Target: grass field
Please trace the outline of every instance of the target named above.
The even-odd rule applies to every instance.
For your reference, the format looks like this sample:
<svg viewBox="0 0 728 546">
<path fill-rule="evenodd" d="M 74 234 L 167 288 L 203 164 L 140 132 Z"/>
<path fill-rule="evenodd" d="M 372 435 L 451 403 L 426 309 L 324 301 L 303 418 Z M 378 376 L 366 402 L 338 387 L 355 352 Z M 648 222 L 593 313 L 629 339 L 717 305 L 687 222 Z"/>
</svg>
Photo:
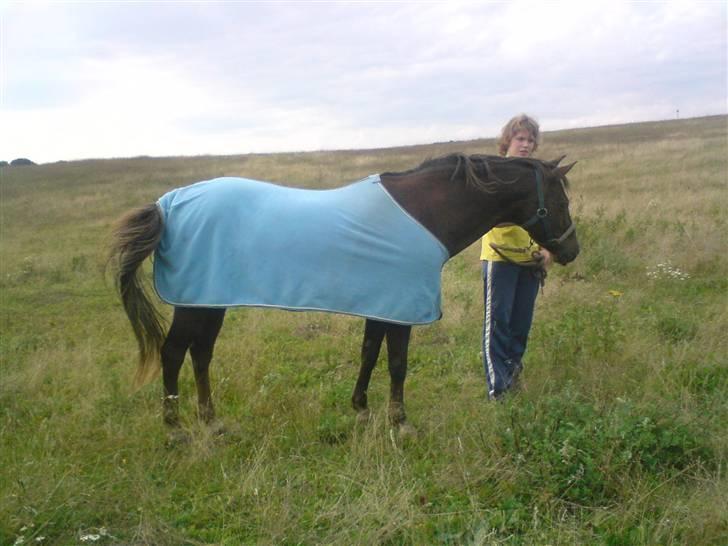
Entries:
<svg viewBox="0 0 728 546">
<path fill-rule="evenodd" d="M 375 371 L 369 395 L 373 420 L 358 426 L 349 400 L 357 372 L 363 320 L 341 316 L 241 309 L 229 311 L 212 366 L 213 393 L 228 433 L 220 438 L 196 423 L 194 384 L 189 364 L 182 370 L 181 409 L 192 443 L 169 448 L 161 417 L 161 384 L 131 391 L 137 351 L 129 325 L 102 268 L 111 224 L 126 209 L 155 199 L 170 188 L 221 175 L 246 176 L 308 187 L 333 187 L 375 172 L 405 169 L 447 152 L 494 153 L 494 141 L 455 142 L 397 149 L 214 157 L 94 160 L 0 169 L 0 544 L 267 544 L 281 544 L 728 545 L 728 482 L 726 475 L 728 396 L 728 117 L 715 117 L 545 133 L 539 156 L 549 159 L 565 153 L 578 164 L 571 173 L 572 207 L 582 248 L 579 258 L 566 268 L 554 267 L 539 299 L 527 357 L 524 389 L 501 404 L 487 402 L 480 350 L 482 290 L 476 245 L 450 261 L 443 273 L 443 320 L 414 330 L 406 389 L 408 416 L 418 432 L 415 438 L 399 438 L 385 419 L 389 377 L 384 364 Z"/>
</svg>

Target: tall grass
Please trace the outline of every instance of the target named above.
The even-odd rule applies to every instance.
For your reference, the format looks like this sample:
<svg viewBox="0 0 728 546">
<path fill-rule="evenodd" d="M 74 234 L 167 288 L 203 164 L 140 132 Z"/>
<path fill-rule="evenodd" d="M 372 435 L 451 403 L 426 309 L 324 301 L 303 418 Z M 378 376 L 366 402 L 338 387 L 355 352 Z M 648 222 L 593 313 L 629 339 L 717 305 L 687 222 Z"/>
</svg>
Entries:
<svg viewBox="0 0 728 546">
<path fill-rule="evenodd" d="M 476 245 L 449 262 L 444 271 L 444 317 L 439 323 L 414 329 L 407 386 L 408 415 L 419 431 L 415 438 L 399 438 L 386 423 L 387 366 L 376 369 L 369 397 L 374 416 L 368 425 L 358 424 L 348 402 L 357 371 L 363 321 L 345 316 L 232 309 L 223 329 L 212 368 L 214 397 L 228 432 L 220 438 L 195 422 L 194 386 L 189 365 L 183 370 L 181 408 L 192 443 L 169 447 L 161 418 L 160 385 L 131 391 L 136 347 L 125 317 L 101 268 L 111 222 L 126 209 L 153 200 L 170 188 L 221 175 L 247 176 L 307 187 L 333 187 L 371 173 L 412 167 L 427 158 L 450 152 L 485 153 L 495 150 L 491 140 L 378 150 L 217 157 L 103 160 L 2 169 L 0 179 L 0 538 L 1 544 L 606 544 L 728 544 L 728 507 L 725 472 L 728 412 L 728 261 L 724 239 L 728 201 L 728 117 L 717 117 L 546 133 L 540 154 L 548 159 L 566 153 L 580 164 L 572 171 L 572 204 L 583 252 L 572 266 L 552 269 L 540 298 L 526 362 L 525 389 L 500 404 L 488 403 L 479 355 L 482 294 Z"/>
</svg>

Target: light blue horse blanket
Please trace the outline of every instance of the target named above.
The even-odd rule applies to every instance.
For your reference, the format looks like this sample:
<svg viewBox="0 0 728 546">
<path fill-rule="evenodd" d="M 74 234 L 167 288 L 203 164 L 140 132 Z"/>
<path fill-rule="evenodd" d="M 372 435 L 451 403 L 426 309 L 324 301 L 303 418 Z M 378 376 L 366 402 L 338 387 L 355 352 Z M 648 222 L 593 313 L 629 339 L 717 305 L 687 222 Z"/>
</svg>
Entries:
<svg viewBox="0 0 728 546">
<path fill-rule="evenodd" d="M 164 217 L 164 231 L 154 259 L 154 286 L 161 299 L 170 304 L 183 307 L 217 307 L 258 306 L 300 311 L 321 311 L 353 315 L 400 324 L 426 324 L 440 319 L 440 280 L 442 267 L 449 257 L 447 249 L 423 226 L 400 207 L 383 186 L 377 174 L 360 181 L 332 190 L 304 190 L 243 178 L 218 178 L 173 190 L 161 197 L 157 203 Z"/>
</svg>

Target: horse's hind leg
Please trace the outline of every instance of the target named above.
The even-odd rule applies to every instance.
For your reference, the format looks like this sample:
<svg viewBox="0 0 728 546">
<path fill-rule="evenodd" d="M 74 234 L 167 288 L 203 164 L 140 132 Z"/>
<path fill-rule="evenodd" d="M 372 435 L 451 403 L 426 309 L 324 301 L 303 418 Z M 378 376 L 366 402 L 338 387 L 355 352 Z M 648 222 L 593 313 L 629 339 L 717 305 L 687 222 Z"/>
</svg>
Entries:
<svg viewBox="0 0 728 546">
<path fill-rule="evenodd" d="M 389 414 L 390 422 L 401 429 L 406 426 L 406 416 L 404 402 L 404 384 L 407 372 L 408 348 L 412 326 L 406 325 L 388 324 L 386 332 L 388 355 L 388 365 L 390 376 L 390 391 Z"/>
<path fill-rule="evenodd" d="M 362 345 L 361 356 L 361 365 L 359 374 L 352 397 L 352 405 L 362 418 L 368 417 L 368 405 L 367 392 L 373 369 L 376 365 L 381 347 L 388 324 L 368 319 L 365 324 L 365 331 Z"/>
<path fill-rule="evenodd" d="M 208 308 L 197 310 L 200 320 L 194 333 L 190 349 L 193 365 L 198 396 L 198 417 L 208 424 L 214 419 L 214 409 L 212 401 L 209 377 L 209 367 L 213 354 L 214 345 L 223 323 L 225 313 L 225 309 L 217 309 Z"/>
<path fill-rule="evenodd" d="M 178 380 L 181 367 L 184 361 L 185 355 L 192 342 L 192 334 L 194 330 L 196 316 L 192 309 L 180 308 L 175 308 L 171 326 L 161 350 L 161 358 L 162 362 L 164 391 L 163 408 L 164 422 L 169 426 L 179 426 L 179 417 L 178 400 L 179 396 L 178 385 Z"/>
</svg>

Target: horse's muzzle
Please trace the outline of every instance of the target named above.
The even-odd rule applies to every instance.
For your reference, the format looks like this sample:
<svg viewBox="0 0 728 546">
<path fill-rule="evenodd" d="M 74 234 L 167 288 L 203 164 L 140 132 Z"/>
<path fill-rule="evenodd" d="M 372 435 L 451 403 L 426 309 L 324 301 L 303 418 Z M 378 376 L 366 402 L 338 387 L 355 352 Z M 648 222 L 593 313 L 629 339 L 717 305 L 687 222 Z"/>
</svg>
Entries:
<svg viewBox="0 0 728 546">
<path fill-rule="evenodd" d="M 579 253 L 580 249 L 577 243 L 576 245 L 564 245 L 564 247 L 558 249 L 554 252 L 555 256 L 555 261 L 561 265 L 566 265 L 576 259 Z"/>
</svg>

